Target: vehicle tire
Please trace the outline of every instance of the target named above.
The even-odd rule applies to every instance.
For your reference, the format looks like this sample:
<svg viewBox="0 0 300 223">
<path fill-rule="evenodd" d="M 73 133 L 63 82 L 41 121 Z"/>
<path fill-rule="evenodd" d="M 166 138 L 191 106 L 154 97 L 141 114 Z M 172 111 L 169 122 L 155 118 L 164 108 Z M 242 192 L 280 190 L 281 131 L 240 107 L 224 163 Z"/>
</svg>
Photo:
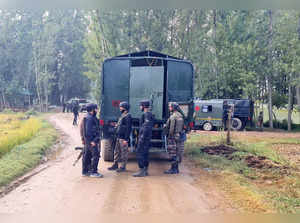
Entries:
<svg viewBox="0 0 300 223">
<path fill-rule="evenodd" d="M 212 123 L 208 122 L 205 122 L 203 125 L 203 130 L 208 131 L 212 131 L 213 127 Z"/>
<path fill-rule="evenodd" d="M 114 160 L 114 153 L 113 149 L 111 145 L 111 140 L 109 139 L 104 139 L 102 140 L 101 141 L 101 148 L 103 152 L 103 157 L 104 161 L 113 162 Z"/>
<path fill-rule="evenodd" d="M 233 130 L 237 130 L 237 131 L 242 129 L 243 124 L 241 120 L 238 118 L 233 118 L 231 122 L 231 129 Z"/>
</svg>

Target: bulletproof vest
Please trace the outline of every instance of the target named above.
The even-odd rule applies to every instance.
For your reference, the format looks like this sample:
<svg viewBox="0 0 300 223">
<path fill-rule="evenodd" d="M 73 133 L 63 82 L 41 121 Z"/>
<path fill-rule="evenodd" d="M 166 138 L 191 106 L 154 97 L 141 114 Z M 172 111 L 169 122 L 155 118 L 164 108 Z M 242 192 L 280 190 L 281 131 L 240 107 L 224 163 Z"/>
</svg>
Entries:
<svg viewBox="0 0 300 223">
<path fill-rule="evenodd" d="M 124 114 L 124 112 L 119 119 L 116 126 L 116 130 L 117 134 L 118 134 L 124 131 L 124 128 L 126 128 L 126 126 L 122 125 L 122 122 L 124 118 L 128 116 L 129 113 Z"/>
<path fill-rule="evenodd" d="M 141 127 L 148 128 L 152 128 L 154 123 L 154 118 L 151 112 L 147 112 L 143 114 L 141 119 L 140 121 Z"/>
<path fill-rule="evenodd" d="M 184 127 L 184 120 L 182 116 L 179 112 L 174 112 L 173 115 L 172 115 L 175 121 L 175 127 L 174 132 L 177 133 L 181 133 L 183 131 Z"/>
</svg>

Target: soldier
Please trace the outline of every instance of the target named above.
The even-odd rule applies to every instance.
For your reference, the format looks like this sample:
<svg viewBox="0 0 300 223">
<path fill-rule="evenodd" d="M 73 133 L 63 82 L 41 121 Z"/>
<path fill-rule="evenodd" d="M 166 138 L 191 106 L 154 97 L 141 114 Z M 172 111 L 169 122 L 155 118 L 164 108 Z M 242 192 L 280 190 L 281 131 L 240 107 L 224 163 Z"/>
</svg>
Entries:
<svg viewBox="0 0 300 223">
<path fill-rule="evenodd" d="M 66 104 L 67 112 L 68 114 L 71 110 L 71 106 L 72 106 L 70 102 L 68 102 Z"/>
<path fill-rule="evenodd" d="M 79 115 L 79 107 L 78 103 L 74 103 L 72 110 L 74 117 L 73 121 L 73 125 L 77 125 L 77 119 Z"/>
<path fill-rule="evenodd" d="M 144 100 L 140 102 L 140 108 L 143 113 L 140 119 L 140 125 L 138 141 L 137 150 L 138 165 L 140 169 L 137 173 L 133 174 L 134 177 L 144 177 L 148 175 L 148 171 L 149 161 L 148 157 L 150 144 L 150 141 L 152 137 L 152 129 L 154 122 L 154 118 L 151 112 L 150 111 L 150 101 L 148 100 Z"/>
<path fill-rule="evenodd" d="M 169 110 L 171 114 L 168 120 L 167 121 L 165 128 L 168 138 L 168 151 L 169 155 L 171 158 L 171 168 L 163 173 L 167 174 L 179 174 L 179 170 L 178 166 L 180 162 L 181 163 L 184 150 L 185 133 L 184 130 L 184 119 L 183 115 L 179 112 L 180 109 L 178 104 L 174 102 L 173 102 L 169 104 Z"/>
<path fill-rule="evenodd" d="M 66 109 L 66 104 L 67 103 L 63 102 L 63 108 L 62 112 L 65 113 Z"/>
<path fill-rule="evenodd" d="M 263 132 L 263 113 L 261 110 L 258 117 L 258 126 L 261 132 L 262 130 Z"/>
<path fill-rule="evenodd" d="M 98 177 L 99 178 L 104 176 L 98 172 L 98 164 L 100 156 L 99 142 L 100 140 L 99 121 L 97 117 L 96 118 L 97 110 L 97 105 L 95 104 L 91 104 L 87 105 L 87 112 L 88 112 L 85 118 L 84 135 L 84 141 L 85 147 L 82 160 L 82 176 Z"/>
<path fill-rule="evenodd" d="M 130 107 L 128 102 L 125 101 L 120 103 L 119 107 L 121 112 L 121 115 L 115 128 L 116 132 L 116 137 L 117 137 L 115 146 L 114 151 L 114 163 L 110 168 L 109 166 L 108 170 L 115 170 L 118 172 L 122 172 L 126 171 L 126 166 L 128 158 L 128 149 L 129 137 L 131 132 L 132 124 L 132 120 L 130 112 L 129 114 L 129 109 Z M 120 168 L 118 168 L 118 163 L 122 162 L 120 163 L 122 163 Z"/>
</svg>

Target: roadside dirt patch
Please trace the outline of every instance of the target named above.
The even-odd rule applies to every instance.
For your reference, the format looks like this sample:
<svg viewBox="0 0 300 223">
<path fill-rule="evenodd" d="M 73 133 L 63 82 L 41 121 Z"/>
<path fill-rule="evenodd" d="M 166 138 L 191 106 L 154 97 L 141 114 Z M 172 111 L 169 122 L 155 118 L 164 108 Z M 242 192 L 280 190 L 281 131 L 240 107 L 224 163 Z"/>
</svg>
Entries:
<svg viewBox="0 0 300 223">
<path fill-rule="evenodd" d="M 263 156 L 262 156 L 249 155 L 244 158 L 242 158 L 245 162 L 247 166 L 251 168 L 262 169 L 283 168 L 284 170 L 284 167 L 279 164 L 267 159 L 267 157 Z M 201 149 L 204 152 L 210 155 L 213 155 L 222 156 L 230 160 L 232 160 L 234 155 L 233 154 L 238 151 L 237 149 L 224 145 L 219 145 L 215 146 L 208 146 Z"/>
<path fill-rule="evenodd" d="M 300 163 L 300 145 L 298 144 L 276 144 L 272 146 L 272 149 L 278 152 L 285 158 L 291 162 L 297 165 L 299 165 Z"/>
<path fill-rule="evenodd" d="M 216 146 L 208 146 L 203 148 L 202 151 L 210 155 L 221 155 L 227 157 L 237 151 L 237 150 L 231 147 L 224 145 L 218 145 Z"/>
</svg>

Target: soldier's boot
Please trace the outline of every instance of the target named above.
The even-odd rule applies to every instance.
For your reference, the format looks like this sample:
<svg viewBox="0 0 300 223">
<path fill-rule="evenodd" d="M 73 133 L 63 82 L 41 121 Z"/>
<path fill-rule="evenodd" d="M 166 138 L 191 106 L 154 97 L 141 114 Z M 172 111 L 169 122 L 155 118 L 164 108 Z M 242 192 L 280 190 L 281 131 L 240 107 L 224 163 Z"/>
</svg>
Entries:
<svg viewBox="0 0 300 223">
<path fill-rule="evenodd" d="M 172 163 L 170 169 L 165 171 L 164 170 L 164 174 L 175 174 L 176 172 L 176 166 L 175 168 L 176 164 Z"/>
<path fill-rule="evenodd" d="M 145 175 L 148 176 L 149 175 L 148 172 L 148 167 L 145 167 Z"/>
<path fill-rule="evenodd" d="M 107 169 L 111 171 L 119 169 L 118 168 L 118 162 L 114 162 L 114 164 L 110 167 Z"/>
<path fill-rule="evenodd" d="M 103 178 L 103 175 L 101 173 L 95 172 L 97 173 L 93 173 L 89 175 L 89 177 L 96 178 Z"/>
<path fill-rule="evenodd" d="M 121 172 L 125 172 L 126 170 L 126 165 L 122 165 L 121 167 L 116 170 L 116 172 L 120 173 Z"/>
<path fill-rule="evenodd" d="M 178 174 L 179 172 L 179 166 L 178 162 L 175 166 L 175 174 Z"/>
<path fill-rule="evenodd" d="M 143 177 L 147 176 L 146 173 L 146 168 L 141 168 L 138 172 L 133 174 L 133 177 Z"/>
</svg>

